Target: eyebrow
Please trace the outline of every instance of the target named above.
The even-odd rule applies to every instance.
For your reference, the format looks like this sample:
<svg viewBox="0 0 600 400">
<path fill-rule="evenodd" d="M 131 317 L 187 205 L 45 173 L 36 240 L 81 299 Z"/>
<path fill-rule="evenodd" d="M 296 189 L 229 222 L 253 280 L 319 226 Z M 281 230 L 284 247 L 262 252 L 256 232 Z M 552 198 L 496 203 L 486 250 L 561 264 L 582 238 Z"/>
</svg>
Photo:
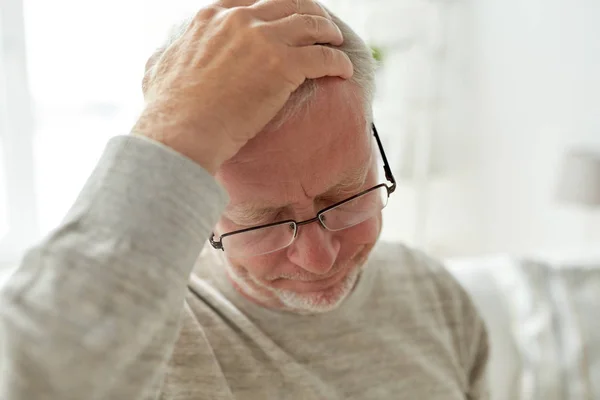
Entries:
<svg viewBox="0 0 600 400">
<path fill-rule="evenodd" d="M 247 202 L 249 203 L 242 203 L 228 209 L 225 212 L 228 218 L 235 222 L 239 222 L 243 224 L 252 224 L 264 221 L 268 217 L 272 216 L 280 211 L 282 207 L 278 207 L 264 206 Z"/>
<path fill-rule="evenodd" d="M 286 205 L 281 206 L 258 204 L 250 202 L 245 202 L 234 206 L 226 210 L 227 217 L 233 221 L 250 225 L 262 222 L 280 212 Z M 342 180 L 327 189 L 323 194 L 316 196 L 318 198 L 340 196 L 354 194 L 365 183 L 369 169 L 369 164 L 364 164 L 363 166 L 352 170 L 343 176 Z"/>
<path fill-rule="evenodd" d="M 370 167 L 370 163 L 366 163 L 359 168 L 354 169 L 349 172 L 337 183 L 326 190 L 325 194 L 335 195 L 350 194 L 355 191 L 359 188 L 364 185 Z"/>
</svg>

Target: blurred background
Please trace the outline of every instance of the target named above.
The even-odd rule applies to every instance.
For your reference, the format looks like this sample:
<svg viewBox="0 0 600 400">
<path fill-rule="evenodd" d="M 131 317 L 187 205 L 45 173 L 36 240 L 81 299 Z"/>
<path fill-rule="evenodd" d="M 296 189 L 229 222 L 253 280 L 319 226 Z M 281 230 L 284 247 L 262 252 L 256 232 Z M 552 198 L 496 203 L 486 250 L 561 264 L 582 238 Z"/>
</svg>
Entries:
<svg viewBox="0 0 600 400">
<path fill-rule="evenodd" d="M 495 252 L 568 251 L 597 247 L 600 242 L 600 211 L 584 201 L 563 202 L 558 194 L 564 160 L 571 151 L 600 149 L 600 24 L 600 3 L 595 1 L 449 0 L 331 0 L 324 2 L 353 26 L 376 51 L 380 60 L 375 115 L 401 189 L 390 203 L 384 237 L 408 242 L 441 257 L 466 256 Z M 163 40 L 170 25 L 208 2 L 185 0 L 108 0 L 101 2 L 66 0 L 2 0 L 1 18 L 0 79 L 1 156 L 0 169 L 0 261 L 15 262 L 21 250 L 55 226 L 66 212 L 94 165 L 109 137 L 128 132 L 142 106 L 140 83 L 146 58 Z"/>
<path fill-rule="evenodd" d="M 489 296 L 476 302 L 488 314 L 505 315 L 506 320 L 488 321 L 488 325 L 511 329 L 511 337 L 493 334 L 494 354 L 513 354 L 513 360 L 496 363 L 492 370 L 495 385 L 503 386 L 508 396 L 542 395 L 530 398 L 600 398 L 600 362 L 593 364 L 593 353 L 600 359 L 599 326 L 591 314 L 588 328 L 571 332 L 578 341 L 560 330 L 567 326 L 583 326 L 581 313 L 596 309 L 600 285 L 600 102 L 600 1 L 591 0 L 330 0 L 323 2 L 352 26 L 372 47 L 381 63 L 377 72 L 378 90 L 375 102 L 375 118 L 400 187 L 387 208 L 383 237 L 419 247 L 445 261 L 475 296 Z M 69 208 L 111 136 L 128 133 L 143 105 L 140 87 L 145 60 L 164 38 L 170 25 L 208 2 L 195 0 L 105 0 L 101 2 L 78 0 L 0 0 L 0 265 L 15 266 L 25 248 L 55 227 Z M 556 359 L 547 361 L 545 344 L 569 343 L 552 351 Z M 502 291 L 502 302 L 490 306 L 489 292 Z M 583 368 L 581 360 L 587 359 L 582 377 L 574 381 L 572 368 Z M 560 302 L 549 288 L 557 286 L 562 296 Z M 552 372 L 532 367 L 553 364 Z M 533 329 L 524 318 L 538 321 Z M 567 297 L 579 292 L 584 298 Z"/>
</svg>

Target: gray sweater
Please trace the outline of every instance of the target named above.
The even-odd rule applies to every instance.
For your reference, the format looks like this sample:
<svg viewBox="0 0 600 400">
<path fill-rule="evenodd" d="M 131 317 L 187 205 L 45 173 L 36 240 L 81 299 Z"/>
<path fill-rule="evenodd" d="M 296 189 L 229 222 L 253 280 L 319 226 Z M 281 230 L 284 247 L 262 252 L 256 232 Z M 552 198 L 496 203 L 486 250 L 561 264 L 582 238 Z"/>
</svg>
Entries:
<svg viewBox="0 0 600 400">
<path fill-rule="evenodd" d="M 0 322 L 2 346 L 0 377 L 0 400 L 76 399 L 171 400 L 224 399 L 486 399 L 485 377 L 488 350 L 485 328 L 468 296 L 441 266 L 425 256 L 397 244 L 378 244 L 355 290 L 338 310 L 323 315 L 301 316 L 264 309 L 243 298 L 229 284 L 223 270 L 224 259 L 217 251 L 201 249 L 227 201 L 226 193 L 204 169 L 170 149 L 140 137 L 124 136 L 113 138 L 80 195 L 60 226 L 26 255 L 18 271 L 10 279 L 1 294 Z"/>
</svg>

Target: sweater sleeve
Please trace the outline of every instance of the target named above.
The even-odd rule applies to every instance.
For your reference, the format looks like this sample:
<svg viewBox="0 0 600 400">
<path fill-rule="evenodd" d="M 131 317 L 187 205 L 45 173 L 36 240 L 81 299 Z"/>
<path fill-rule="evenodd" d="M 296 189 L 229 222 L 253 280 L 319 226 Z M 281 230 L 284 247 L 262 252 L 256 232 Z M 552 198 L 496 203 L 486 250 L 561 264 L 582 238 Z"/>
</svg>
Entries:
<svg viewBox="0 0 600 400">
<path fill-rule="evenodd" d="M 100 160 L 73 206 L 59 227 L 26 254 L 19 268 L 6 284 L 0 295 L 0 336 L 2 348 L 0 371 L 0 398 L 15 400 L 61 399 L 140 399 L 148 397 L 160 380 L 178 333 L 179 317 L 183 306 L 186 284 L 195 260 L 227 201 L 226 193 L 207 172 L 195 163 L 161 144 L 137 136 L 119 136 L 110 140 Z"/>
<path fill-rule="evenodd" d="M 479 318 L 475 323 L 477 333 L 473 339 L 473 352 L 471 369 L 468 371 L 469 383 L 469 387 L 467 395 L 467 399 L 472 400 L 487 400 L 490 398 L 488 374 L 489 350 L 489 343 L 487 331 L 483 321 Z"/>
</svg>

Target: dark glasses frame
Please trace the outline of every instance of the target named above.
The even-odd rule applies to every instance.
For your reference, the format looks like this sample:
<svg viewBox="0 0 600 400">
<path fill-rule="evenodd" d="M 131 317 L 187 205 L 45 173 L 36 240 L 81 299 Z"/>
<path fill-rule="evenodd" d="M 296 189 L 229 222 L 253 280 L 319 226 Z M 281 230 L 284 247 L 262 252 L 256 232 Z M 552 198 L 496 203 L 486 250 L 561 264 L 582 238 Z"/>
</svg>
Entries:
<svg viewBox="0 0 600 400">
<path fill-rule="evenodd" d="M 294 227 L 294 240 L 296 237 L 299 226 L 306 225 L 318 221 L 323 228 L 329 230 L 324 223 L 322 217 L 326 212 L 349 202 L 372 191 L 376 190 L 382 187 L 386 188 L 388 198 L 396 190 L 396 181 L 390 167 L 377 130 L 373 122 L 372 127 L 373 134 L 375 138 L 382 158 L 385 177 L 391 184 L 382 183 L 372 187 L 341 201 L 327 207 L 319 211 L 315 217 L 304 221 L 287 220 L 266 224 L 256 226 L 230 232 L 220 235 L 219 239 L 215 241 L 215 236 L 214 232 L 210 235 L 209 242 L 214 249 L 225 251 L 222 241 L 223 238 L 234 235 L 278 225 L 282 225 L 288 223 Z M 351 226 L 344 228 L 345 229 Z"/>
</svg>

